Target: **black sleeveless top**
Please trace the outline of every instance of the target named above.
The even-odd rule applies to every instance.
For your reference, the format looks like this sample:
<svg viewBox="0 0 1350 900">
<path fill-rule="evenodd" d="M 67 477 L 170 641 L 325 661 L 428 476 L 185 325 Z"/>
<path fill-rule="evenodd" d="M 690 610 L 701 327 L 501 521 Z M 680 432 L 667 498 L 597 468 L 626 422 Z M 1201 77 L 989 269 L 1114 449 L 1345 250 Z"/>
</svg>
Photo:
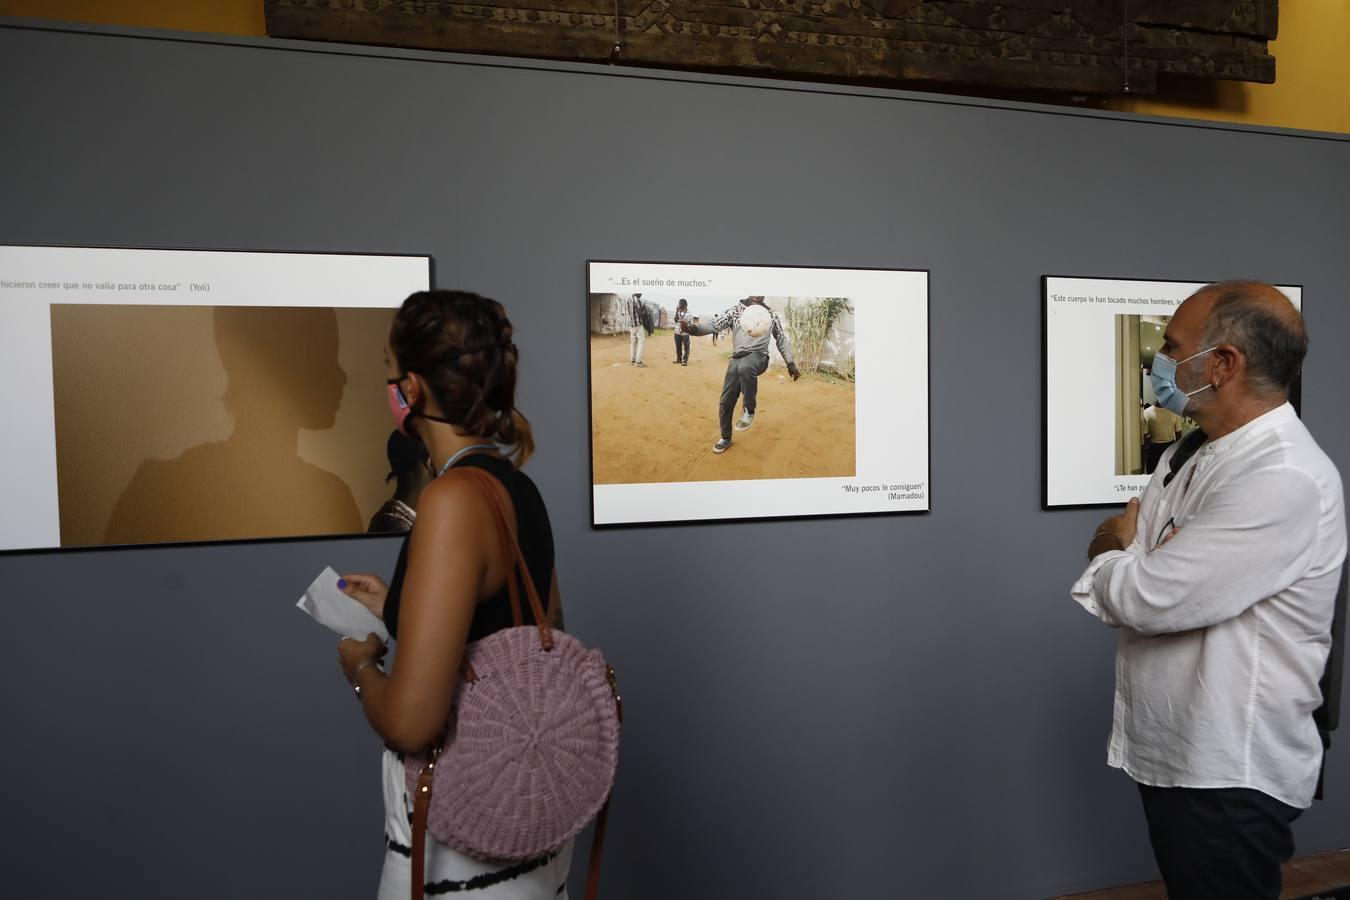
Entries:
<svg viewBox="0 0 1350 900">
<path fill-rule="evenodd" d="M 542 498 L 532 480 L 517 469 L 509 460 L 485 454 L 472 454 L 455 463 L 455 468 L 473 466 L 487 471 L 503 484 L 509 493 L 515 510 L 519 542 L 531 576 L 543 604 L 547 609 L 554 566 L 554 546 L 549 518 Z M 493 633 L 513 626 L 508 589 L 504 586 L 501 591 L 477 605 L 467 638 L 468 642 L 476 641 Z M 406 572 L 408 539 L 405 535 L 391 581 L 383 612 L 384 621 L 391 636 L 397 638 L 401 593 Z M 524 624 L 533 624 L 535 620 L 521 585 L 521 599 Z M 456 548 L 446 547 L 446 552 L 453 553 Z"/>
</svg>

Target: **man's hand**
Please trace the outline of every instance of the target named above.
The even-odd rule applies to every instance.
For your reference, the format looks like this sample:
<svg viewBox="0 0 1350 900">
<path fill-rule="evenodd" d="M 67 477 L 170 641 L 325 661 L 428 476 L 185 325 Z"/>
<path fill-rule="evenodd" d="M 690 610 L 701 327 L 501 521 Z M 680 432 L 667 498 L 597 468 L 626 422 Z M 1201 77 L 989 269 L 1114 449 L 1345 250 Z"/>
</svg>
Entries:
<svg viewBox="0 0 1350 900">
<path fill-rule="evenodd" d="M 787 366 L 788 373 L 794 382 L 800 378 L 801 373 L 794 363 L 788 363 Z"/>
<path fill-rule="evenodd" d="M 1128 547 L 1134 540 L 1140 503 L 1137 497 L 1129 500 L 1123 513 L 1106 519 L 1098 528 L 1097 532 L 1108 532 L 1116 535 L 1124 546 Z"/>
<path fill-rule="evenodd" d="M 1122 514 L 1108 518 L 1098 526 L 1088 550 L 1089 560 L 1109 550 L 1122 550 L 1128 547 L 1134 540 L 1140 503 L 1139 498 L 1131 498 Z"/>
</svg>

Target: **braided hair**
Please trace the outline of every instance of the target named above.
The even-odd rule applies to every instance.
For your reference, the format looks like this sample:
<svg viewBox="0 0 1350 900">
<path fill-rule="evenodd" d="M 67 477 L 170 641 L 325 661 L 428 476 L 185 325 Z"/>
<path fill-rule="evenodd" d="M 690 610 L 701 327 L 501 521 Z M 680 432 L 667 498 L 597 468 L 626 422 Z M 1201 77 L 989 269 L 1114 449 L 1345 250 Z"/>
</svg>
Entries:
<svg viewBox="0 0 1350 900">
<path fill-rule="evenodd" d="M 512 340 L 513 328 L 501 304 L 478 294 L 460 291 L 434 290 L 413 293 L 404 301 L 391 326 L 390 347 L 401 372 L 419 374 L 447 420 L 465 434 L 492 440 L 510 448 L 508 455 L 517 465 L 523 465 L 535 450 L 529 421 L 514 407 L 519 353 Z"/>
</svg>

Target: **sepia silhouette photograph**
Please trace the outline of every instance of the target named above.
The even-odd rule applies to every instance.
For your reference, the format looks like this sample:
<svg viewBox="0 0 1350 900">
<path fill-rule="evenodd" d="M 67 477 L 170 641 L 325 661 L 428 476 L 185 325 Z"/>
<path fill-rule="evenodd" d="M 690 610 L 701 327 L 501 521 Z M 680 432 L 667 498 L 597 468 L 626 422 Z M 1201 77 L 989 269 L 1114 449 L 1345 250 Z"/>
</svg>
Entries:
<svg viewBox="0 0 1350 900">
<path fill-rule="evenodd" d="M 384 397 L 382 354 L 393 310 L 230 306 L 149 306 L 53 304 L 51 318 L 60 526 L 63 547 L 359 534 L 388 498 L 386 444 L 390 428 Z"/>
</svg>

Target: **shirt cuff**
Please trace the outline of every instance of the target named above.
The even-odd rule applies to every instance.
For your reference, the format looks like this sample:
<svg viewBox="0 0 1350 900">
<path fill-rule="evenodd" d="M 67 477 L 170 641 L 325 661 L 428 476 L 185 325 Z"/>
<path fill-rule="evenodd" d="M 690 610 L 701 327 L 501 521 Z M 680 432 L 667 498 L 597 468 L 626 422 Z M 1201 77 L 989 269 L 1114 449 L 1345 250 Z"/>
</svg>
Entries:
<svg viewBox="0 0 1350 900">
<path fill-rule="evenodd" d="M 1102 608 L 1097 595 L 1096 578 L 1098 571 L 1112 561 L 1130 556 L 1129 550 L 1111 550 L 1098 555 L 1092 560 L 1079 578 L 1074 583 L 1071 589 L 1071 597 L 1089 613 L 1110 625 L 1118 624 Z"/>
</svg>

